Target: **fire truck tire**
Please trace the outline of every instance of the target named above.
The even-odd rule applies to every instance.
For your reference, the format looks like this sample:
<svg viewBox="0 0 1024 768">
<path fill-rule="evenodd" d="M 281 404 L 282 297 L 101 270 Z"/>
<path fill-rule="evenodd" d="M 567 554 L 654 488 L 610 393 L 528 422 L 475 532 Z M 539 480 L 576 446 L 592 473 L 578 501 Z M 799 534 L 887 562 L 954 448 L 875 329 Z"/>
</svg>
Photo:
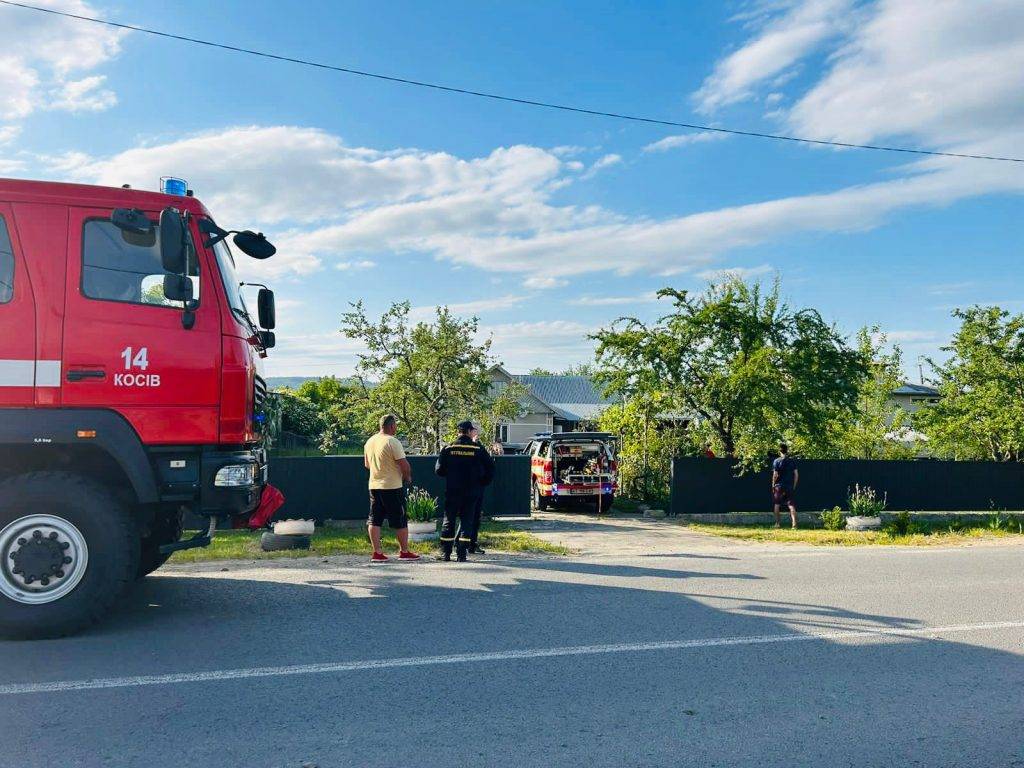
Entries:
<svg viewBox="0 0 1024 768">
<path fill-rule="evenodd" d="M 44 471 L 15 476 L 0 483 L 0 638 L 29 639 L 63 637 L 100 621 L 114 606 L 134 581 L 139 566 L 140 548 L 136 524 L 127 506 L 101 484 L 73 473 Z"/>
<path fill-rule="evenodd" d="M 164 544 L 177 542 L 181 538 L 182 530 L 180 515 L 160 521 L 155 527 L 151 535 L 142 539 L 139 566 L 136 576 L 137 579 L 142 579 L 166 563 L 173 553 L 163 554 L 159 552 L 159 547 Z"/>
<path fill-rule="evenodd" d="M 533 496 L 534 508 L 540 511 L 545 511 L 550 507 L 550 502 L 548 498 L 541 495 L 538 484 L 537 486 L 536 482 L 533 486 Z"/>
<path fill-rule="evenodd" d="M 311 537 L 307 535 L 281 534 L 277 534 L 266 532 L 261 536 L 261 549 L 264 551 L 272 551 L 298 549 L 310 549 Z"/>
</svg>

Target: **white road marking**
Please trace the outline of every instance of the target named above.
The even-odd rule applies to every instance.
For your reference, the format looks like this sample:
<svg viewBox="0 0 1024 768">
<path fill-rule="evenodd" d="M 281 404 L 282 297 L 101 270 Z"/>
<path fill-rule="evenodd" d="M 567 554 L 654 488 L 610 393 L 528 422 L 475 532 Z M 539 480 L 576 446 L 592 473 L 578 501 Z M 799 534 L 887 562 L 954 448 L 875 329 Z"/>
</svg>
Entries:
<svg viewBox="0 0 1024 768">
<path fill-rule="evenodd" d="M 772 644 L 813 641 L 861 639 L 883 637 L 916 637 L 932 635 L 1024 628 L 1024 620 L 927 627 L 912 629 L 878 628 L 863 630 L 842 630 L 821 633 L 764 635 L 562 647 L 369 660 L 299 665 L 190 672 L 160 675 L 0 685 L 0 696 L 39 693 L 50 693 L 136 687 L 302 675 L 326 674 L 412 667 L 524 660 L 563 657 Z"/>
</svg>

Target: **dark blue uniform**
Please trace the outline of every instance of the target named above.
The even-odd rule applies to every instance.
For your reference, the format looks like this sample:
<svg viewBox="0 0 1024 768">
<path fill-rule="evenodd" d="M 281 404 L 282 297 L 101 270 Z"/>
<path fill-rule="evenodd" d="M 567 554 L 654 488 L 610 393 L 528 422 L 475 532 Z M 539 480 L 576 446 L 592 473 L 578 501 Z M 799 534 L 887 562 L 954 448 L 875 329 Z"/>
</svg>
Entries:
<svg viewBox="0 0 1024 768">
<path fill-rule="evenodd" d="M 455 546 L 458 560 L 465 560 L 467 550 L 475 538 L 477 502 L 481 499 L 484 487 L 492 481 L 494 473 L 493 459 L 484 448 L 466 435 L 461 435 L 453 444 L 443 449 L 437 460 L 435 468 L 436 474 L 446 479 L 446 487 L 443 524 L 440 538 L 442 551 L 447 560 Z M 459 537 L 456 542 L 456 529 Z"/>
</svg>

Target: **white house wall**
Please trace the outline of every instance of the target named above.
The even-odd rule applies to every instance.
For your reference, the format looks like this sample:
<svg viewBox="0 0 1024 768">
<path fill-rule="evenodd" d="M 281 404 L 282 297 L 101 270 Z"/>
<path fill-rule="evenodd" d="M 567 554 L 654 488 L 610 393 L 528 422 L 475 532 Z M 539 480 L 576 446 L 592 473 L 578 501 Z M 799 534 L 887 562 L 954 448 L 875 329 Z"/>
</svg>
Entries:
<svg viewBox="0 0 1024 768">
<path fill-rule="evenodd" d="M 551 432 L 554 420 L 550 414 L 538 413 L 529 413 L 508 425 L 508 443 L 526 443 L 538 432 Z"/>
</svg>

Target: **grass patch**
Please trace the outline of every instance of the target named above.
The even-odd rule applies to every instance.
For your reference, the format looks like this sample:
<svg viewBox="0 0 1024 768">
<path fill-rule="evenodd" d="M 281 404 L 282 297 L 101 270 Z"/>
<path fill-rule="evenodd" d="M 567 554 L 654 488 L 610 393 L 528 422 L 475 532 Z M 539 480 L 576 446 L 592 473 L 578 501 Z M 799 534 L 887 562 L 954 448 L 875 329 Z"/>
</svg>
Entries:
<svg viewBox="0 0 1024 768">
<path fill-rule="evenodd" d="M 349 554 L 369 556 L 372 550 L 364 526 L 349 528 L 321 528 L 313 535 L 310 550 L 292 550 L 263 552 L 259 545 L 261 531 L 228 530 L 217 532 L 210 546 L 176 552 L 169 563 L 190 563 L 220 560 L 251 560 L 288 559 Z M 547 542 L 530 533 L 499 522 L 485 522 L 482 528 L 479 539 L 482 549 L 496 551 L 566 555 L 570 553 L 569 548 Z M 411 542 L 411 548 L 421 554 L 433 553 L 437 548 L 437 541 L 431 542 Z M 397 552 L 397 541 L 385 527 L 383 541 L 384 552 Z M 186 532 L 185 537 L 191 536 L 192 532 Z"/>
<path fill-rule="evenodd" d="M 869 531 L 828 530 L 816 528 L 774 528 L 769 525 L 721 525 L 697 523 L 689 523 L 688 527 L 696 531 L 726 538 L 759 542 L 782 543 L 796 543 L 812 545 L 851 546 L 879 545 L 928 546 L 950 545 L 1010 538 L 1024 539 L 1017 530 L 993 529 L 982 523 L 969 527 L 951 530 L 948 523 L 921 523 L 914 524 L 917 530 L 912 533 L 901 534 L 894 530 Z"/>
</svg>

